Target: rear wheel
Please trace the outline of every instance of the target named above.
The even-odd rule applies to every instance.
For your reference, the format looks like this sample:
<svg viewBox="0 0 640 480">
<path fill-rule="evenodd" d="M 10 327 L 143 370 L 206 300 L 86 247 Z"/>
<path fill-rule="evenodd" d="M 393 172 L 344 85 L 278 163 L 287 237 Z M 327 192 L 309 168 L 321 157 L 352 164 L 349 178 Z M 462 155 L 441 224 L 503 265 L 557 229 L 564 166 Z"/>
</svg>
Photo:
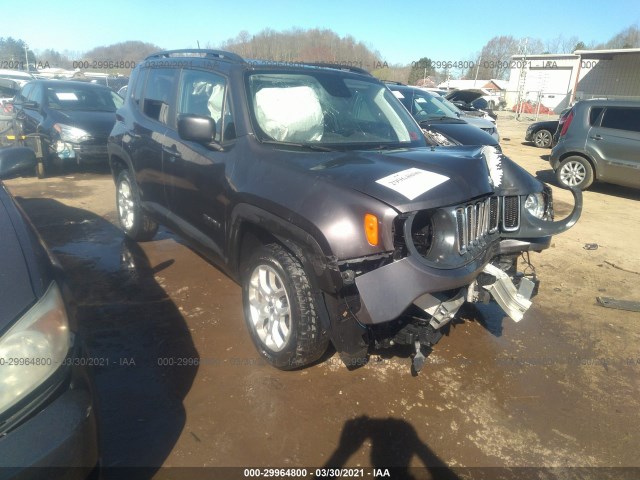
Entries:
<svg viewBox="0 0 640 480">
<path fill-rule="evenodd" d="M 548 130 L 544 129 L 540 130 L 534 134 L 534 144 L 539 148 L 547 148 L 551 147 L 552 143 L 552 133 Z"/>
<path fill-rule="evenodd" d="M 273 366 L 285 370 L 297 368 L 311 363 L 321 357 L 328 347 L 328 336 L 320 324 L 319 308 L 324 308 L 316 303 L 309 277 L 300 262 L 288 251 L 278 244 L 269 244 L 259 248 L 244 265 L 242 275 L 243 300 L 245 320 L 252 339 L 259 353 Z"/>
<path fill-rule="evenodd" d="M 132 239 L 138 241 L 147 241 L 152 239 L 155 235 L 158 229 L 158 224 L 154 221 L 142 210 L 136 186 L 132 179 L 128 170 L 124 170 L 119 173 L 116 183 L 116 198 L 119 222 L 126 235 Z"/>
<path fill-rule="evenodd" d="M 566 159 L 561 163 L 556 172 L 556 177 L 561 186 L 566 187 L 575 187 L 584 190 L 588 188 L 593 183 L 594 177 L 593 169 L 589 161 L 582 157 L 573 156 Z"/>
</svg>

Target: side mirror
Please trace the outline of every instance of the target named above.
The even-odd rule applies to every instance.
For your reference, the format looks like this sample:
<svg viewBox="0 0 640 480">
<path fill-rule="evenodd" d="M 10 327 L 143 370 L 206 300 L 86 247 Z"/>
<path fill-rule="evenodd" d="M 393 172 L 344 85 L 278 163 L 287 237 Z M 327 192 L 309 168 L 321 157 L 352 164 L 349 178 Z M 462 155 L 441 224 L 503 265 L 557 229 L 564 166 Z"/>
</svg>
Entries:
<svg viewBox="0 0 640 480">
<path fill-rule="evenodd" d="M 214 141 L 216 130 L 216 122 L 211 118 L 206 116 L 193 114 L 180 114 L 178 117 L 178 134 L 183 140 L 192 141 L 202 144 L 208 145 Z"/>
<path fill-rule="evenodd" d="M 0 178 L 6 178 L 26 170 L 35 168 L 37 162 L 34 151 L 32 149 L 25 147 L 10 147 L 6 148 L 0 148 Z"/>
</svg>

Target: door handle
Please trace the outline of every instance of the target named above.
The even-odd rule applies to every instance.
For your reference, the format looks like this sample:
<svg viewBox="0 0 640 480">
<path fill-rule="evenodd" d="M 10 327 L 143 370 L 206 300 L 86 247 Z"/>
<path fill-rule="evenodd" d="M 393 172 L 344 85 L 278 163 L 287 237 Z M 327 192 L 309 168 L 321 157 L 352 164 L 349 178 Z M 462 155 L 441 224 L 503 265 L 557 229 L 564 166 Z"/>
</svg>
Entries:
<svg viewBox="0 0 640 480">
<path fill-rule="evenodd" d="M 591 139 L 598 140 L 598 141 L 603 139 L 603 137 L 601 135 L 597 134 L 593 136 L 590 136 Z"/>
<path fill-rule="evenodd" d="M 181 154 L 177 151 L 176 147 L 174 146 L 170 148 L 165 146 L 162 146 L 162 151 L 168 155 L 169 155 L 169 161 L 174 161 L 179 158 L 181 158 Z"/>
</svg>

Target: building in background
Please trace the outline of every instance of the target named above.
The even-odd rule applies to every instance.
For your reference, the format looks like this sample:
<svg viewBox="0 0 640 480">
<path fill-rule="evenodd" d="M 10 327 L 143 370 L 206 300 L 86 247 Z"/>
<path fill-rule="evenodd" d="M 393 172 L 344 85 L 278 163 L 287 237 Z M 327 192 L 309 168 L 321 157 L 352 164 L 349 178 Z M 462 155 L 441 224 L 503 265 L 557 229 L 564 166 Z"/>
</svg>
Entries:
<svg viewBox="0 0 640 480">
<path fill-rule="evenodd" d="M 572 54 L 549 54 L 525 56 L 519 55 L 512 57 L 510 75 L 505 94 L 506 108 L 510 110 L 518 110 L 518 106 L 526 104 L 542 111 L 549 109 L 557 113 L 578 100 L 592 98 L 631 99 L 640 100 L 640 48 L 633 49 L 577 50 Z"/>
</svg>

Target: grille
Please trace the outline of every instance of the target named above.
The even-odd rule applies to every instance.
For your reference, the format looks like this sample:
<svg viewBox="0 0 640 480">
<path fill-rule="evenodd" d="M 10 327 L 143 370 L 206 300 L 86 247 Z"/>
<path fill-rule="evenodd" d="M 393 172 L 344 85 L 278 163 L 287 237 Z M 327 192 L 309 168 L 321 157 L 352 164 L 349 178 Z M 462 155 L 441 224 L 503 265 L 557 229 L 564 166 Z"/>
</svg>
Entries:
<svg viewBox="0 0 640 480">
<path fill-rule="evenodd" d="M 498 197 L 491 197 L 481 201 L 467 205 L 456 209 L 456 217 L 458 244 L 459 253 L 463 254 L 481 243 L 488 234 L 493 233 L 498 230 L 499 206 Z"/>
<path fill-rule="evenodd" d="M 519 228 L 520 212 L 520 196 L 505 196 L 503 199 L 502 222 L 503 230 L 508 231 L 514 231 Z"/>
</svg>

